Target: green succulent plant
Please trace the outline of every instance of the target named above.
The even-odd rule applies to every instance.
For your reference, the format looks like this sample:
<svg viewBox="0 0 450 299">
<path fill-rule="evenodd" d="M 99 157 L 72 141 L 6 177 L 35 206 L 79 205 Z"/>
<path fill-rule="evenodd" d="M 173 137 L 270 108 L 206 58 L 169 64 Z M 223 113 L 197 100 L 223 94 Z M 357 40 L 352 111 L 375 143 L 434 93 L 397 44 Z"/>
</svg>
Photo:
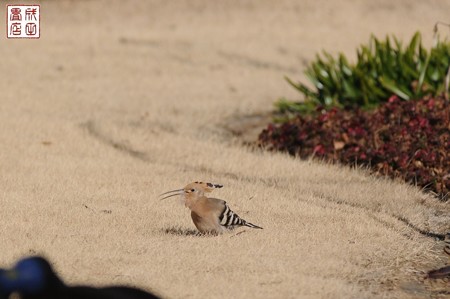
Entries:
<svg viewBox="0 0 450 299">
<path fill-rule="evenodd" d="M 291 79 L 286 77 L 287 82 L 304 95 L 304 102 L 294 102 L 285 99 L 281 99 L 275 104 L 281 113 L 291 112 L 303 114 L 314 110 L 319 106 L 326 108 L 337 107 L 356 106 L 366 109 L 370 109 L 388 100 L 390 96 L 394 94 L 404 100 L 418 99 L 428 95 L 436 96 L 445 92 L 448 87 L 445 82 L 450 63 L 450 43 L 446 41 L 441 42 L 437 38 L 435 45 L 428 51 L 423 47 L 420 33 L 416 32 L 407 46 L 403 46 L 396 37 L 387 37 L 382 41 L 372 35 L 368 45 L 362 45 L 357 51 L 357 62 L 352 65 L 342 53 L 335 57 L 324 51 L 321 55 L 317 55 L 315 61 L 306 69 L 305 74 L 315 88 L 310 88 L 300 82 L 296 83 Z"/>
</svg>

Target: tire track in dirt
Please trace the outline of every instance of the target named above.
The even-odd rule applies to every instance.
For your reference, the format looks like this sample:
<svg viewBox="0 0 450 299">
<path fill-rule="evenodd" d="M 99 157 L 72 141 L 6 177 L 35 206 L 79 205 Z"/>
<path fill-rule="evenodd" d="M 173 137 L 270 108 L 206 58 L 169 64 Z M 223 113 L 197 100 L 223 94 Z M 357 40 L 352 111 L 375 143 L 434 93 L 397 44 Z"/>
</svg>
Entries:
<svg viewBox="0 0 450 299">
<path fill-rule="evenodd" d="M 405 225 L 416 232 L 426 237 L 435 238 L 440 240 L 444 240 L 445 234 L 438 233 L 425 230 L 420 228 L 414 224 L 409 220 L 403 216 L 398 215 L 393 213 L 388 213 L 384 211 L 377 211 L 364 206 L 359 204 L 349 202 L 342 199 L 335 199 L 327 195 L 318 193 L 313 193 L 314 195 L 327 201 L 328 202 L 334 203 L 338 205 L 343 205 L 358 209 L 364 210 L 372 219 L 376 220 L 380 223 L 389 228 L 392 229 L 392 226 L 384 221 L 376 218 L 375 214 L 383 214 L 403 223 Z"/>
<path fill-rule="evenodd" d="M 294 74 L 298 72 L 298 68 L 290 67 L 283 66 L 273 62 L 264 61 L 253 58 L 237 53 L 231 53 L 222 51 L 218 51 L 218 55 L 224 58 L 228 61 L 237 64 L 250 66 L 255 68 L 272 70 L 286 72 Z"/>
<path fill-rule="evenodd" d="M 85 129 L 92 137 L 100 141 L 106 145 L 111 147 L 121 152 L 141 161 L 146 162 L 154 162 L 154 160 L 149 157 L 145 152 L 139 151 L 134 149 L 130 146 L 120 141 L 116 141 L 112 138 L 101 132 L 95 125 L 94 121 L 89 121 L 80 125 Z"/>
<path fill-rule="evenodd" d="M 253 177 L 227 172 L 216 171 L 211 168 L 204 166 L 194 166 L 181 162 L 173 162 L 169 160 L 157 159 L 151 158 L 151 155 L 145 152 L 137 150 L 124 142 L 118 141 L 111 136 L 101 131 L 101 129 L 96 125 L 94 121 L 90 120 L 80 125 L 81 128 L 87 131 L 90 136 L 108 146 L 124 154 L 128 155 L 132 158 L 148 163 L 154 163 L 160 165 L 168 165 L 197 172 L 210 174 L 214 176 L 222 176 L 237 181 L 241 180 L 249 183 L 262 182 L 265 186 L 278 188 L 278 184 L 279 178 L 263 178 Z"/>
</svg>

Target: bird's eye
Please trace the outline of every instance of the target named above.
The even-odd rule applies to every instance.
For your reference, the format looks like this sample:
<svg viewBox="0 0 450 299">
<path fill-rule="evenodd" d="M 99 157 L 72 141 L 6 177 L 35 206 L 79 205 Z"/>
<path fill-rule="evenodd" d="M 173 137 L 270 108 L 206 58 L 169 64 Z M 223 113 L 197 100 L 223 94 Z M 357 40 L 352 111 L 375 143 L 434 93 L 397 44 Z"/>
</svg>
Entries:
<svg viewBox="0 0 450 299">
<path fill-rule="evenodd" d="M 196 190 L 194 189 L 189 190 L 192 192 L 193 192 Z"/>
</svg>

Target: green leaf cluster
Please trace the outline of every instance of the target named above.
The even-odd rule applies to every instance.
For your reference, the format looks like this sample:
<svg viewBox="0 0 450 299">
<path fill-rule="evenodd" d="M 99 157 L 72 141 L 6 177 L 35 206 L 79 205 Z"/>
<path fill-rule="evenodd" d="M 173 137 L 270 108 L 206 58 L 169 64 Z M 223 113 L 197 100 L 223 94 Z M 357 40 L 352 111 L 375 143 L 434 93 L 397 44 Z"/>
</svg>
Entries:
<svg viewBox="0 0 450 299">
<path fill-rule="evenodd" d="M 362 45 L 357 51 L 357 61 L 352 65 L 342 53 L 336 58 L 324 51 L 322 55 L 317 55 L 315 61 L 304 71 L 307 77 L 314 87 L 312 89 L 301 83 L 297 83 L 286 77 L 287 82 L 304 95 L 305 101 L 300 103 L 292 102 L 285 99 L 278 101 L 276 105 L 280 112 L 293 112 L 302 114 L 315 109 L 319 106 L 326 108 L 337 107 L 357 106 L 367 110 L 377 106 L 381 103 L 387 101 L 390 96 L 394 94 L 405 100 L 417 99 L 427 95 L 438 95 L 443 93 L 445 88 L 445 79 L 450 63 L 450 43 L 437 41 L 435 45 L 428 51 L 423 47 L 420 33 L 417 32 L 406 47 L 395 37 L 380 40 L 372 35 L 368 45 Z"/>
</svg>

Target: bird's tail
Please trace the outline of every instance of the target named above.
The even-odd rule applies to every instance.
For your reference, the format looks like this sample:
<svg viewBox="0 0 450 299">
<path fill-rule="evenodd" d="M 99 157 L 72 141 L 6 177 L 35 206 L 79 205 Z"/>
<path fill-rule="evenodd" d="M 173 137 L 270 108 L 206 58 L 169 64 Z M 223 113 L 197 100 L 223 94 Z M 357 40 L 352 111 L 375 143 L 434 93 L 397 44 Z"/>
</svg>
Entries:
<svg viewBox="0 0 450 299">
<path fill-rule="evenodd" d="M 249 222 L 244 221 L 243 225 L 249 227 L 257 229 L 263 229 L 262 227 L 255 225 Z"/>
</svg>

